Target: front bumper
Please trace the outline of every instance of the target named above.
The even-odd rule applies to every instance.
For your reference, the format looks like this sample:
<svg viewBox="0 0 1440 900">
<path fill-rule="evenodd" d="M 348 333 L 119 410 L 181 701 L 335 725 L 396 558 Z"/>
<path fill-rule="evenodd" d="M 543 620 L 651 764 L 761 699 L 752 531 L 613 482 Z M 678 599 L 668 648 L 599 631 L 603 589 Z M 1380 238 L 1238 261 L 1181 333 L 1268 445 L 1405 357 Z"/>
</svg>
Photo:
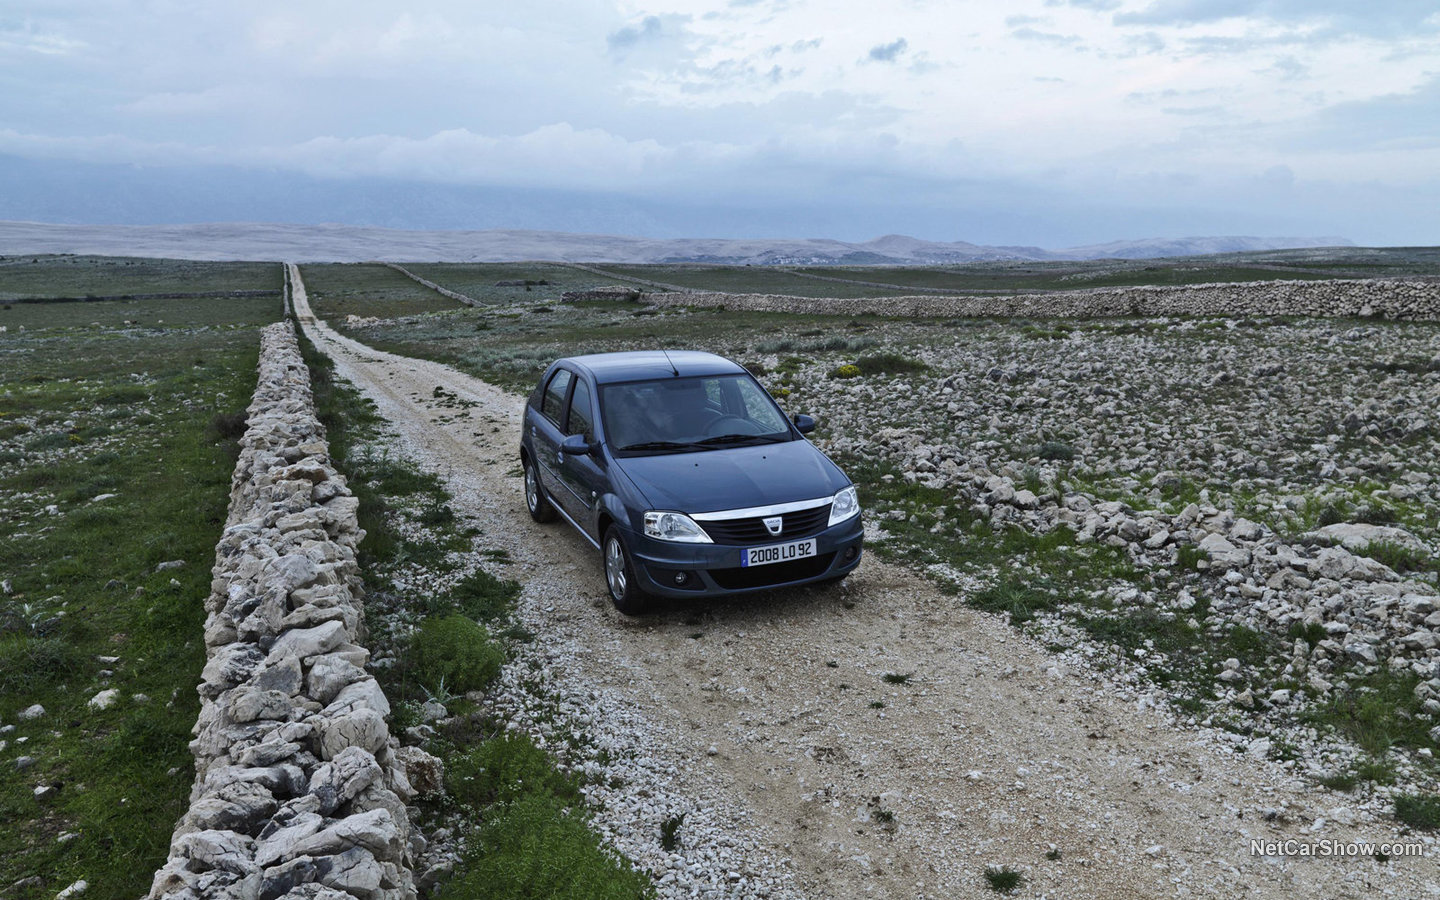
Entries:
<svg viewBox="0 0 1440 900">
<path fill-rule="evenodd" d="M 625 536 L 640 587 L 647 593 L 670 598 L 734 595 L 775 588 L 794 586 L 837 578 L 853 570 L 862 558 L 863 529 L 860 514 L 816 534 L 775 539 L 774 544 L 814 537 L 817 542 L 817 556 L 799 560 L 747 567 L 741 567 L 741 556 L 750 545 L 677 543 L 657 540 L 627 529 Z M 683 583 L 676 583 L 681 574 Z"/>
</svg>

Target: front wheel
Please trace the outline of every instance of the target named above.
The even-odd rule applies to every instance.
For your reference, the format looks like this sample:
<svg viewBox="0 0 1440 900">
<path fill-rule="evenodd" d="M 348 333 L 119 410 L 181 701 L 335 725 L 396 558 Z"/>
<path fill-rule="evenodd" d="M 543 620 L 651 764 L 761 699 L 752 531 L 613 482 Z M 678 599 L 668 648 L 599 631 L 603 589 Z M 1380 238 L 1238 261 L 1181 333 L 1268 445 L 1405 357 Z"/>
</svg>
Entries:
<svg viewBox="0 0 1440 900">
<path fill-rule="evenodd" d="M 603 544 L 603 557 L 607 584 L 615 609 L 625 615 L 632 616 L 642 614 L 648 609 L 650 598 L 638 585 L 633 564 L 618 527 L 611 524 L 605 534 Z"/>
<path fill-rule="evenodd" d="M 555 511 L 539 482 L 537 467 L 530 458 L 526 457 L 523 462 L 523 471 L 525 499 L 528 511 L 534 521 L 541 523 L 553 521 L 555 517 Z"/>
</svg>

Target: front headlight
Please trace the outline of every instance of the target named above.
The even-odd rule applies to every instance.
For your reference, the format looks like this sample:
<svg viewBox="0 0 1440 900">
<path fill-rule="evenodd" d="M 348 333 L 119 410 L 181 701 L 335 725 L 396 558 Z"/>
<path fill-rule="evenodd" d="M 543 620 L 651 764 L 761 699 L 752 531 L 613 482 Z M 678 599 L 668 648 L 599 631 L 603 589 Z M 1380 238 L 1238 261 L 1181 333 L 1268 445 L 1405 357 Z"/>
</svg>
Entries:
<svg viewBox="0 0 1440 900">
<path fill-rule="evenodd" d="M 680 512 L 648 511 L 644 515 L 644 531 L 648 537 L 675 542 L 712 543 L 711 539 L 695 521 Z"/>
<path fill-rule="evenodd" d="M 844 521 L 858 514 L 860 510 L 856 488 L 852 485 L 837 493 L 833 498 L 828 526 L 832 526 Z"/>
</svg>

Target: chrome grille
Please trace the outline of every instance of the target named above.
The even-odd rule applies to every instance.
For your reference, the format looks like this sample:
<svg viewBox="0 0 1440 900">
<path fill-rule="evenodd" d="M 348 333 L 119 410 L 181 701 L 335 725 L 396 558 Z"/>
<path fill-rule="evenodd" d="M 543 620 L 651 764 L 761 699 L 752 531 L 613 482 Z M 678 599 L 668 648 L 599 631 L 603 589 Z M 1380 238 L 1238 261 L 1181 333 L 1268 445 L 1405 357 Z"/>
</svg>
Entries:
<svg viewBox="0 0 1440 900">
<path fill-rule="evenodd" d="M 759 543 L 770 543 L 806 537 L 823 531 L 827 526 L 832 505 L 827 503 L 822 506 L 782 513 L 782 528 L 779 534 L 772 535 L 765 526 L 763 516 L 721 520 L 705 520 L 698 523 L 716 544 L 753 545 Z"/>
</svg>

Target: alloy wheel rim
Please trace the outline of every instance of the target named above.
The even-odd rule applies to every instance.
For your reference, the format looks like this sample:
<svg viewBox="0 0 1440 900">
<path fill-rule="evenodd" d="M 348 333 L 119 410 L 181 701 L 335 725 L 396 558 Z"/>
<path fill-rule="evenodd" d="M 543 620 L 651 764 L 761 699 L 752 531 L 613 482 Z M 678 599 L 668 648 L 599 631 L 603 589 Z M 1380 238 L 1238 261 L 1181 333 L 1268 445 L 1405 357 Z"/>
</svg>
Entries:
<svg viewBox="0 0 1440 900">
<path fill-rule="evenodd" d="M 623 549 L 618 540 L 612 538 L 606 544 L 606 569 L 607 581 L 613 597 L 620 598 L 624 596 L 626 585 L 626 578 L 624 568 L 624 558 Z"/>
<path fill-rule="evenodd" d="M 525 469 L 525 486 L 527 505 L 533 512 L 538 506 L 538 486 L 535 474 L 534 467 L 527 465 Z"/>
</svg>

